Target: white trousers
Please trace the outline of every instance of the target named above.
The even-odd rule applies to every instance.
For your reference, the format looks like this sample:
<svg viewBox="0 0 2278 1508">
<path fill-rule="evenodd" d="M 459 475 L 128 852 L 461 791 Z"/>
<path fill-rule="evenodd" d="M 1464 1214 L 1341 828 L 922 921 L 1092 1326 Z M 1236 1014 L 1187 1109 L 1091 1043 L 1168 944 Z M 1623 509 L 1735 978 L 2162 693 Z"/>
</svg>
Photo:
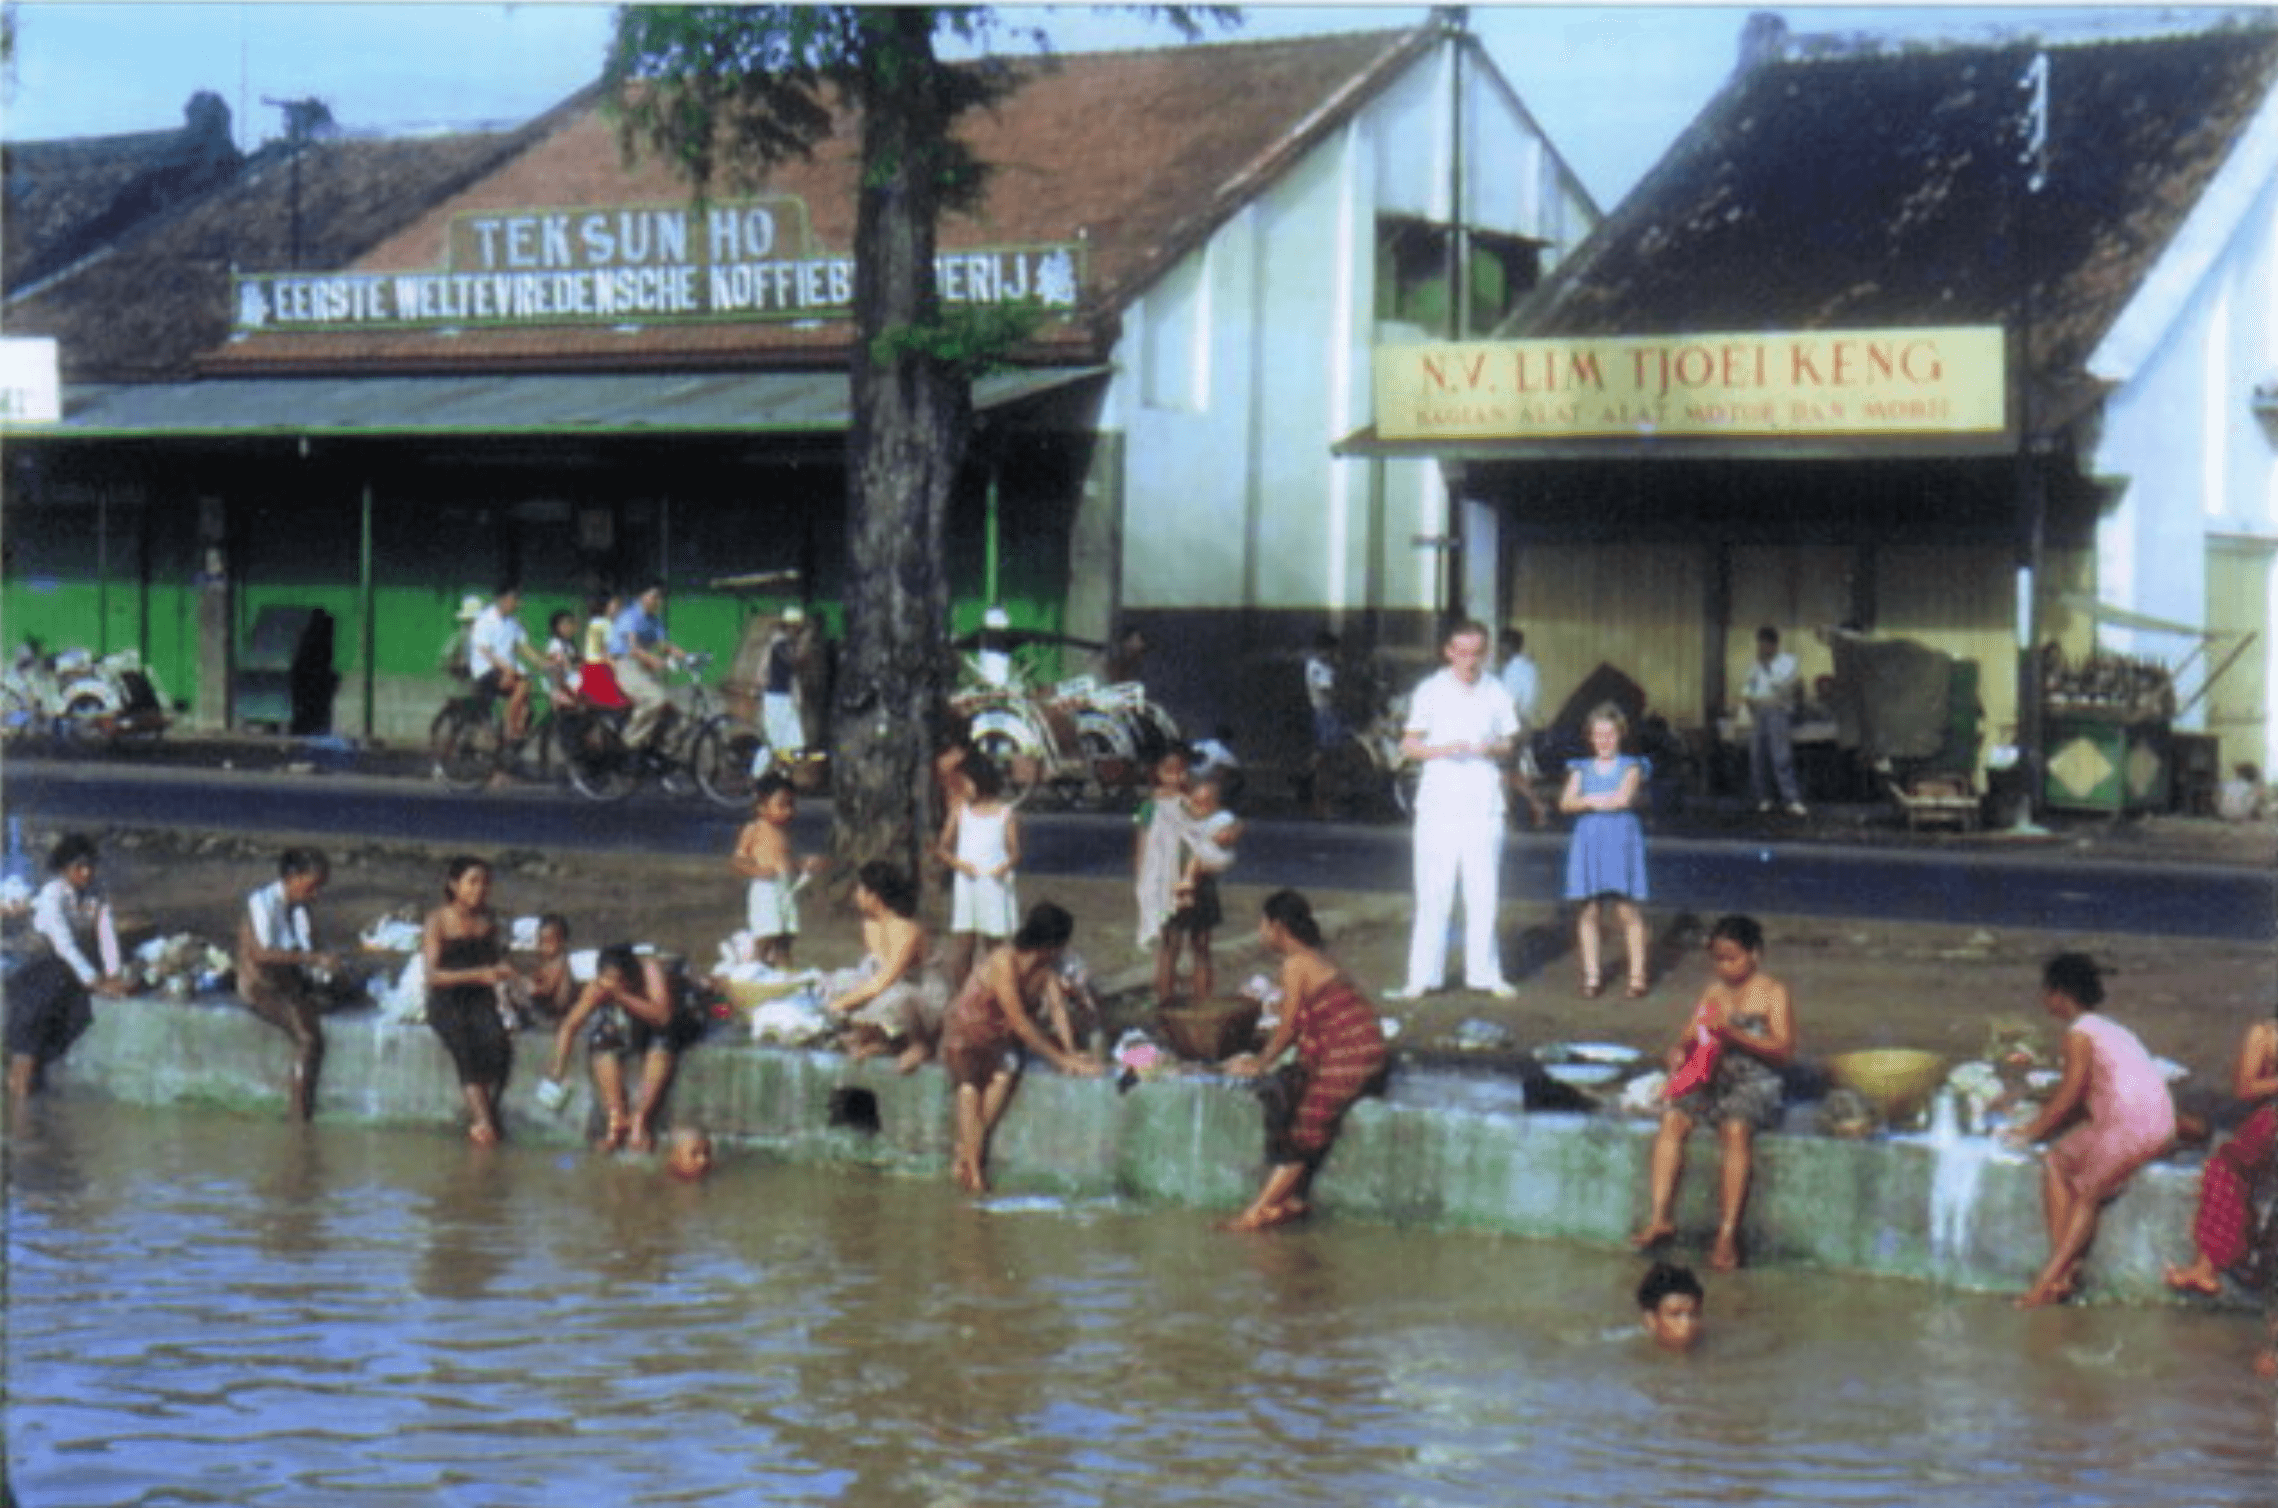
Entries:
<svg viewBox="0 0 2278 1508">
<path fill-rule="evenodd" d="M 1406 984 L 1410 993 L 1438 989 L 1445 981 L 1447 933 L 1454 905 L 1460 894 L 1466 924 L 1463 944 L 1466 986 L 1481 991 L 1504 986 L 1495 931 L 1499 902 L 1499 873 L 1504 830 L 1500 812 L 1460 800 L 1419 803 L 1413 834 L 1415 910 Z"/>
</svg>

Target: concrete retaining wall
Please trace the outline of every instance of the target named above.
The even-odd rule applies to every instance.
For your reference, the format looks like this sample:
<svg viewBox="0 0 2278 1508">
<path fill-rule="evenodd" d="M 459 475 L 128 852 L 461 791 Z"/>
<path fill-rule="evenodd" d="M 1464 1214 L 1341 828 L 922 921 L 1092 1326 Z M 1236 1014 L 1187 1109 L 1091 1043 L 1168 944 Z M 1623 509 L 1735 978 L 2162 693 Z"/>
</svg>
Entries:
<svg viewBox="0 0 2278 1508">
<path fill-rule="evenodd" d="M 1606 1116 L 1524 1113 L 1514 1085 L 1414 1073 L 1396 1080 L 1392 1099 L 1357 1106 L 1317 1189 L 1317 1207 L 1340 1216 L 1618 1245 L 1643 1216 L 1650 1124 Z M 1777 1134 L 1759 1139 L 1746 1236 L 1752 1260 L 1915 1278 L 1975 1289 L 2022 1290 L 2045 1252 L 2037 1162 L 1971 1137 L 1940 1147 L 1920 1138 L 1854 1141 Z M 1251 1194 L 1263 1166 L 1258 1104 L 1236 1084 L 1211 1077 L 1152 1080 L 1120 1094 L 1113 1083 L 1032 1072 L 1021 1085 L 995 1143 L 991 1168 L 999 1188 L 1164 1201 L 1230 1214 Z M 687 1056 L 670 1108 L 677 1121 L 701 1121 L 723 1140 L 803 1161 L 847 1161 L 940 1176 L 948 1166 L 952 1113 L 945 1078 L 936 1067 L 902 1078 L 883 1060 L 864 1062 L 714 1039 Z M 288 1049 L 283 1037 L 232 1003 L 99 1002 L 97 1023 L 50 1076 L 56 1090 L 150 1104 L 199 1103 L 246 1113 L 282 1114 Z M 361 1013 L 329 1018 L 321 1119 L 454 1127 L 462 1107 L 451 1065 L 431 1031 Z M 2187 1258 L 2197 1167 L 2178 1164 L 2149 1169 L 2108 1212 L 2087 1275 L 2096 1298 L 2165 1299 L 2160 1263 Z M 594 1109 L 583 1082 L 561 1112 L 542 1111 L 532 1097 L 551 1039 L 523 1036 L 506 1112 L 511 1138 L 574 1145 L 591 1131 Z M 1697 1251 L 1713 1227 L 1718 1151 L 1711 1135 L 1695 1135 L 1679 1220 L 1688 1250 Z M 875 1131 L 831 1124 L 835 1090 L 868 1089 L 878 1112 Z"/>
</svg>

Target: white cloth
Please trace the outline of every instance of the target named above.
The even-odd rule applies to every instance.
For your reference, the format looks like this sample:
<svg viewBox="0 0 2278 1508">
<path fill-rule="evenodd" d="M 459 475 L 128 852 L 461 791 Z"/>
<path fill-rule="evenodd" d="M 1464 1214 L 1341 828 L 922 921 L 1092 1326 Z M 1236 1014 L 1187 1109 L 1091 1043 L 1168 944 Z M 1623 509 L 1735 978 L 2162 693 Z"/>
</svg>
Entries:
<svg viewBox="0 0 2278 1508">
<path fill-rule="evenodd" d="M 1238 822 L 1238 817 L 1232 812 L 1221 809 L 1205 817 L 1196 818 L 1189 814 L 1189 826 L 1186 841 L 1189 850 L 1201 869 L 1212 874 L 1222 873 L 1233 865 L 1235 854 L 1220 843 L 1221 835 Z"/>
<path fill-rule="evenodd" d="M 762 692 L 762 731 L 767 747 L 776 754 L 790 756 L 800 754 L 806 748 L 806 737 L 795 696 L 788 693 Z"/>
<path fill-rule="evenodd" d="M 801 879 L 770 876 L 750 879 L 747 895 L 747 927 L 753 935 L 762 939 L 797 935 L 799 931 L 797 895 L 802 886 Z"/>
<path fill-rule="evenodd" d="M 32 926 L 83 983 L 92 986 L 101 979 L 120 975 L 124 963 L 110 906 L 100 890 L 77 891 L 61 875 L 44 884 L 33 900 Z M 86 955 L 81 940 L 92 935 L 102 965 L 100 969 Z"/>
<path fill-rule="evenodd" d="M 1144 806 L 1135 889 L 1138 915 L 1136 943 L 1141 950 L 1154 948 L 1162 928 L 1175 908 L 1173 891 L 1179 877 L 1182 851 L 1190 823 L 1180 799 L 1151 796 Z"/>
<path fill-rule="evenodd" d="M 984 812 L 969 804 L 961 808 L 957 822 L 956 857 L 985 872 L 977 877 L 959 870 L 953 880 L 951 932 L 973 933 L 990 938 L 1008 938 L 1018 929 L 1017 908 L 1013 873 L 987 874 L 1009 863 L 1007 829 L 1012 809 L 1001 805 L 995 812 Z"/>
<path fill-rule="evenodd" d="M 527 635 L 518 620 L 503 614 L 494 602 L 475 621 L 468 638 L 468 668 L 470 676 L 477 678 L 493 670 L 514 671 L 519 665 L 518 649 L 527 644 Z"/>
<path fill-rule="evenodd" d="M 1425 760 L 1418 790 L 1413 843 L 1416 902 L 1406 985 L 1410 993 L 1438 989 L 1445 980 L 1446 931 L 1459 896 L 1465 916 L 1464 955 L 1466 982 L 1471 989 L 1490 990 L 1505 988 L 1495 936 L 1503 830 L 1503 778 L 1494 756 L 1481 753 Z M 1426 745 L 1464 743 L 1487 745 L 1516 738 L 1520 726 L 1512 699 L 1499 680 L 1483 676 L 1468 684 L 1446 668 L 1424 681 L 1412 699 L 1404 731 Z"/>
<path fill-rule="evenodd" d="M 1522 652 L 1511 657 L 1500 670 L 1499 679 L 1513 702 L 1514 709 L 1522 729 L 1531 729 L 1537 726 L 1537 702 L 1539 694 L 1539 673 L 1534 661 Z"/>
<path fill-rule="evenodd" d="M 1321 654 L 1311 654 L 1304 661 L 1304 677 L 1306 693 L 1310 707 L 1317 712 L 1332 711 L 1335 685 L 1335 667 L 1331 660 Z"/>
<path fill-rule="evenodd" d="M 310 912 L 306 906 L 287 903 L 283 881 L 278 879 L 252 892 L 248 895 L 248 912 L 252 934 L 257 945 L 264 950 L 310 952 L 315 950 Z"/>
</svg>

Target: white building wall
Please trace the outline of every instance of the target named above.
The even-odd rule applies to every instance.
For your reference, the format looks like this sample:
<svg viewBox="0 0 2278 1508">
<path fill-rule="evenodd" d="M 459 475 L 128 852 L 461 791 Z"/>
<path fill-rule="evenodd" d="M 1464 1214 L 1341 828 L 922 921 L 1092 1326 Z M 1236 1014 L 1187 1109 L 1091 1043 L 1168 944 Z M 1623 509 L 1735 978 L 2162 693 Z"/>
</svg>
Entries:
<svg viewBox="0 0 2278 1508">
<path fill-rule="evenodd" d="M 2278 375 L 2278 176 L 2278 105 L 2272 106 L 2241 147 L 2090 364 L 2092 370 L 2121 384 L 2107 400 L 2090 472 L 2123 482 L 2125 491 L 2099 527 L 2098 592 L 2106 600 L 2148 615 L 2196 626 L 2209 624 L 2207 545 L 2211 536 L 2278 541 L 2278 427 L 2253 413 L 2254 388 Z M 2100 638 L 2114 649 L 2178 660 L 2189 647 L 2172 635 L 2105 629 Z M 2266 620 L 2250 653 L 2264 657 L 2265 684 L 2278 685 L 2278 638 Z M 2197 689 L 2204 656 L 2177 690 L 2187 700 Z M 2278 747 L 2278 717 L 2263 732 L 2265 746 Z M 2201 727 L 2203 701 L 2181 723 Z"/>
<path fill-rule="evenodd" d="M 1103 415 L 1127 433 L 1118 598 L 1122 611 L 1263 609 L 1323 613 L 1367 607 L 1428 612 L 1442 605 L 1439 557 L 1414 541 L 1450 532 L 1445 493 L 1436 464 L 1334 458 L 1330 447 L 1368 422 L 1371 352 L 1381 333 L 1374 320 L 1376 218 L 1385 212 L 1445 221 L 1451 205 L 1451 48 L 1440 48 L 1390 85 L 1342 131 L 1330 136 L 1128 307 Z M 1587 230 L 1588 198 L 1481 56 L 1465 59 L 1466 220 L 1494 230 L 1572 245 Z M 1382 558 L 1369 560 L 1370 541 L 1381 540 Z"/>
</svg>

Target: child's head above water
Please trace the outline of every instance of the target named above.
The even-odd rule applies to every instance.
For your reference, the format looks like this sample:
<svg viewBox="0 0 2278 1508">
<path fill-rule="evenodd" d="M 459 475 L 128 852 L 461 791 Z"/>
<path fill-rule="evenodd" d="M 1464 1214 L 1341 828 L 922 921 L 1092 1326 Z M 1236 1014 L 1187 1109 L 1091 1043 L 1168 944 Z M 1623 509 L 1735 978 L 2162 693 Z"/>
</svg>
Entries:
<svg viewBox="0 0 2278 1508">
<path fill-rule="evenodd" d="M 1635 1294 L 1644 1327 L 1657 1345 L 1672 1350 L 1689 1350 L 1699 1339 L 1705 1294 L 1695 1274 L 1689 1268 L 1666 1262 L 1655 1262 L 1641 1281 Z"/>
</svg>

